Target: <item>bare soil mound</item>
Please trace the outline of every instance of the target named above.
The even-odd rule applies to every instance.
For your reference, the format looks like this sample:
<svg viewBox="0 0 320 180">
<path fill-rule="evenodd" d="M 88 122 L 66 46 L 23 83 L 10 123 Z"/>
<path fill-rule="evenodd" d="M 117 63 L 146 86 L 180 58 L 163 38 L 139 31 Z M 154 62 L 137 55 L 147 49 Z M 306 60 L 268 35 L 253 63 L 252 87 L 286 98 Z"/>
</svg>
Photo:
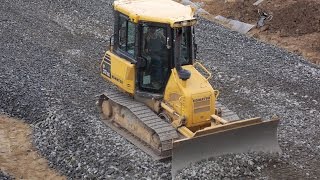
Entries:
<svg viewBox="0 0 320 180">
<path fill-rule="evenodd" d="M 270 9 L 271 13 L 273 13 L 274 18 L 268 23 L 270 27 L 270 32 L 276 32 L 280 31 L 281 36 L 299 36 L 307 34 L 315 33 L 316 32 L 320 32 L 320 3 L 304 1 L 298 1 L 282 8 L 274 8 L 270 5 L 264 5 L 265 9 Z"/>
<path fill-rule="evenodd" d="M 251 35 L 264 41 L 270 42 L 283 47 L 290 51 L 301 54 L 312 62 L 320 65 L 320 1 L 314 0 L 265 0 L 257 6 L 252 4 L 257 0 L 245 0 L 242 2 L 229 2 L 227 3 L 223 0 L 195 0 L 195 2 L 204 2 L 204 8 L 210 13 L 214 15 L 221 15 L 230 18 L 253 24 L 256 24 L 260 17 L 258 10 L 265 12 L 272 16 L 269 21 L 265 21 L 265 26 L 261 29 L 256 29 L 250 32 Z"/>
</svg>

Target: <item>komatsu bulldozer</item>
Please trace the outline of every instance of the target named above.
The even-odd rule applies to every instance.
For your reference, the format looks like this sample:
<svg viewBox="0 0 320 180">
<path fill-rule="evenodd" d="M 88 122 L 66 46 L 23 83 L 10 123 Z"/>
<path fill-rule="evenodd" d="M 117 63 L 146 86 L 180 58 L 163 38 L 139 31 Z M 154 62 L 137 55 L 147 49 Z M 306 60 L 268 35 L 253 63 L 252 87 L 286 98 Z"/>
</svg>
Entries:
<svg viewBox="0 0 320 180">
<path fill-rule="evenodd" d="M 209 82 L 213 75 L 196 59 L 197 46 L 195 42 L 195 31 L 194 26 L 197 21 L 194 16 L 194 9 L 171 0 L 117 0 L 113 2 L 114 14 L 114 33 L 111 37 L 109 47 L 102 60 L 100 68 L 101 76 L 116 86 L 100 95 L 97 104 L 102 113 L 103 121 L 110 127 L 131 142 L 156 159 L 172 158 L 172 175 L 190 163 L 194 163 L 200 160 L 215 156 L 232 153 L 239 153 L 251 151 L 276 152 L 281 151 L 277 140 L 277 127 L 280 119 L 263 120 L 259 118 L 240 120 L 236 114 L 217 101 L 219 91 L 213 88 Z"/>
</svg>

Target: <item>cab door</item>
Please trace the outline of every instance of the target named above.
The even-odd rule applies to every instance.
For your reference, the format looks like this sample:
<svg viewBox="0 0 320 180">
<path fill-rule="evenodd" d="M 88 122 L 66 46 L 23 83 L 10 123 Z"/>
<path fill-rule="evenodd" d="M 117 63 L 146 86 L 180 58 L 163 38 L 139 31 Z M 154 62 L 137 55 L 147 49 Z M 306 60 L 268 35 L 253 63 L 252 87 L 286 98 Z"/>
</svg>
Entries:
<svg viewBox="0 0 320 180">
<path fill-rule="evenodd" d="M 114 44 L 113 48 L 106 52 L 101 64 L 101 76 L 110 81 L 121 89 L 133 95 L 135 90 L 136 72 L 136 55 L 137 49 L 136 42 L 137 44 L 136 37 L 136 32 L 137 24 L 130 21 L 128 17 L 116 11 L 114 31 Z"/>
<path fill-rule="evenodd" d="M 139 57 L 140 61 L 143 61 L 143 67 L 139 69 L 138 76 L 138 85 L 140 90 L 149 92 L 158 93 L 162 93 L 164 89 L 167 82 L 170 71 L 170 59 L 169 52 L 170 50 L 169 43 L 168 27 L 162 24 L 148 23 L 142 23 L 139 29 L 140 45 Z"/>
</svg>

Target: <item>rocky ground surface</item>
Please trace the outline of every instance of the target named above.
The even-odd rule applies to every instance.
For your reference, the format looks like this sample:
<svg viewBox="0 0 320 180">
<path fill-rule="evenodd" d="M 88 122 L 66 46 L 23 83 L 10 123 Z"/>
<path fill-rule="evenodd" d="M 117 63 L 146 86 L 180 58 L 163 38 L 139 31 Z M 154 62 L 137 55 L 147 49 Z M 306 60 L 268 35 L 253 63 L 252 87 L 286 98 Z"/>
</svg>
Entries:
<svg viewBox="0 0 320 180">
<path fill-rule="evenodd" d="M 108 43 L 108 39 L 112 32 L 112 18 L 111 1 L 100 0 L 92 1 L 53 1 L 49 0 L 41 1 L 4 0 L 0 4 L 0 64 L 0 111 L 26 120 L 33 128 L 33 143 L 41 154 L 48 159 L 49 165 L 70 178 L 144 179 L 171 179 L 170 162 L 156 162 L 103 124 L 100 120 L 99 114 L 95 106 L 96 95 L 113 87 L 99 76 L 98 65 Z M 199 58 L 213 72 L 214 77 L 211 83 L 221 91 L 220 101 L 244 118 L 258 115 L 267 118 L 276 113 L 281 119 L 278 132 L 280 145 L 283 151 L 282 156 L 274 156 L 255 154 L 229 155 L 201 162 L 190 167 L 180 173 L 177 179 L 210 179 L 216 177 L 231 179 L 247 178 L 274 179 L 288 178 L 299 179 L 315 179 L 320 177 L 319 169 L 320 165 L 320 137 L 318 133 L 320 114 L 320 68 L 307 62 L 302 58 L 271 45 L 265 44 L 231 31 L 205 20 L 200 20 L 197 29 L 199 49 Z"/>
<path fill-rule="evenodd" d="M 3 172 L 0 171 L 0 179 L 3 180 L 10 180 L 13 178 Z"/>
</svg>

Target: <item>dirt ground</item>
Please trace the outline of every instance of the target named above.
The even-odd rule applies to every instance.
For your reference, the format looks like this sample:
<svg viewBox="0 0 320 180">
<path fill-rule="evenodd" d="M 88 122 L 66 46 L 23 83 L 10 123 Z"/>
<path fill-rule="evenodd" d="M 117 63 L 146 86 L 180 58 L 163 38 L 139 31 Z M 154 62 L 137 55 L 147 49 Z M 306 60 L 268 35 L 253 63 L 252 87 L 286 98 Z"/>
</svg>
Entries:
<svg viewBox="0 0 320 180">
<path fill-rule="evenodd" d="M 56 172 L 49 168 L 47 161 L 38 154 L 33 147 L 31 141 L 30 137 L 31 133 L 31 129 L 29 125 L 20 120 L 16 120 L 0 114 L 0 170 L 8 174 L 16 179 L 47 179 L 62 180 L 67 178 L 61 176 Z"/>
<path fill-rule="evenodd" d="M 252 5 L 257 0 L 245 0 L 242 2 L 225 2 L 225 0 L 193 0 L 193 2 L 202 3 L 204 9 L 213 15 L 221 15 L 231 19 L 235 19 L 252 24 L 256 24 L 260 17 L 258 13 L 259 8 L 262 12 L 266 12 L 273 17 L 264 23 L 266 25 L 259 29 L 255 28 L 249 32 L 249 35 L 262 40 L 263 41 L 278 45 L 292 52 L 302 55 L 313 63 L 320 64 L 320 0 L 265 0 L 257 6 Z"/>
</svg>

